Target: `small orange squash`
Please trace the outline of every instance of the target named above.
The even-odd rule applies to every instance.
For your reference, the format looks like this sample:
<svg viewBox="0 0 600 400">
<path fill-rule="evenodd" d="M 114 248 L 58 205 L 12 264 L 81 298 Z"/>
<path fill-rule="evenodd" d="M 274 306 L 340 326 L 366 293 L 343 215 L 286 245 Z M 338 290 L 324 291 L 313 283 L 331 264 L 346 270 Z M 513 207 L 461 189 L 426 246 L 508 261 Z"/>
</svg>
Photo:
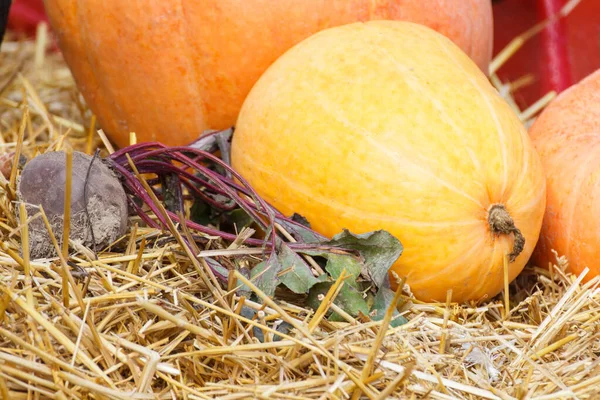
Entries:
<svg viewBox="0 0 600 400">
<path fill-rule="evenodd" d="M 538 238 L 545 206 L 545 182 L 541 164 L 522 123 L 472 60 L 446 37 L 423 25 L 394 21 L 373 21 L 365 23 L 355 23 L 322 31 L 294 46 L 269 67 L 250 92 L 242 107 L 232 141 L 232 165 L 268 201 L 286 215 L 296 212 L 306 217 L 316 231 L 330 238 L 346 228 L 355 233 L 386 229 L 404 244 L 404 251 L 393 269 L 405 277 L 416 297 L 426 301 L 444 301 L 448 290 L 453 289 L 452 299 L 459 302 L 484 300 L 499 293 L 503 288 L 504 255 L 511 254 L 508 271 L 510 281 L 518 275 L 529 258 Z M 508 229 L 497 229 L 503 221 Z"/>
<path fill-rule="evenodd" d="M 557 261 L 553 249 L 560 256 L 565 256 L 573 273 L 580 274 L 587 266 L 590 270 L 583 281 L 587 281 L 600 273 L 600 78 L 599 69 L 581 81 L 558 95 L 542 112 L 531 127 L 529 132 L 536 148 L 542 159 L 547 181 L 547 209 L 538 245 L 534 253 L 534 262 L 544 268 Z"/>
<path fill-rule="evenodd" d="M 492 55 L 493 29 L 491 0 L 207 0 L 186 2 L 167 0 L 44 0 L 49 20 L 65 58 L 86 101 L 109 137 L 118 146 L 128 145 L 130 131 L 136 132 L 138 141 L 161 141 L 168 145 L 181 145 L 194 141 L 205 129 L 226 129 L 234 124 L 243 100 L 257 79 L 276 58 L 299 41 L 323 29 L 352 22 L 376 19 L 404 19 L 429 25 L 451 38 L 486 72 Z"/>
</svg>

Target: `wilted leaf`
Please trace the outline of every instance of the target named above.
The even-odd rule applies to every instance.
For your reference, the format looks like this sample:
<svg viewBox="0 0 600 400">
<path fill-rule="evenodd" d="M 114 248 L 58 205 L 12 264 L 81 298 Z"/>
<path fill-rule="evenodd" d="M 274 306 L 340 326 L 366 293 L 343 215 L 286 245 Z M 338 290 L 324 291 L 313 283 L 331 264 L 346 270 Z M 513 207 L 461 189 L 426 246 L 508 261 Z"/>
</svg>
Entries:
<svg viewBox="0 0 600 400">
<path fill-rule="evenodd" d="M 362 266 L 360 258 L 348 253 L 336 253 L 326 249 L 307 249 L 305 250 L 301 250 L 302 253 L 315 257 L 323 257 L 326 261 L 324 268 L 329 274 L 331 280 L 337 280 L 344 269 L 346 269 L 346 273 L 352 276 L 345 279 L 345 284 L 357 287 L 357 280 L 361 272 Z"/>
<path fill-rule="evenodd" d="M 198 198 L 192 205 L 190 209 L 190 218 L 192 221 L 205 226 L 211 224 L 215 224 L 215 215 L 212 208 L 208 204 Z"/>
<path fill-rule="evenodd" d="M 331 253 L 326 255 L 328 261 L 325 268 L 334 280 L 337 280 L 345 269 L 347 275 L 352 275 L 352 278 L 347 278 L 344 283 L 354 287 L 358 287 L 357 280 L 361 272 L 361 264 L 357 259 L 349 255 L 335 254 Z"/>
<path fill-rule="evenodd" d="M 268 296 L 273 297 L 276 288 L 280 282 L 277 275 L 281 271 L 282 267 L 275 252 L 272 252 L 267 260 L 256 265 L 251 272 L 251 281 Z"/>
<path fill-rule="evenodd" d="M 227 220 L 230 224 L 235 225 L 238 231 L 240 231 L 244 228 L 251 225 L 254 221 L 252 217 L 244 210 L 240 208 L 234 210 L 225 214 Z"/>
<path fill-rule="evenodd" d="M 310 288 L 317 283 L 327 278 L 324 274 L 320 278 L 316 278 L 307 263 L 297 254 L 286 245 L 282 245 L 278 253 L 281 270 L 284 272 L 279 278 L 282 283 L 295 293 L 307 293 Z"/>
<path fill-rule="evenodd" d="M 219 132 L 215 130 L 209 130 L 202 132 L 201 136 L 194 142 L 188 145 L 190 147 L 196 149 L 205 151 L 211 153 L 215 152 L 217 150 L 223 151 L 223 143 L 228 143 L 232 136 L 233 132 L 233 128 L 229 128 Z"/>
<path fill-rule="evenodd" d="M 295 222 L 300 224 L 308 228 L 311 228 L 311 226 L 309 222 L 305 217 L 300 214 L 296 213 L 294 213 L 291 217 L 290 219 Z"/>
<path fill-rule="evenodd" d="M 213 258 L 207 257 L 203 259 L 206 261 L 206 262 L 210 267 L 214 273 L 220 276 L 224 279 L 226 279 L 227 278 L 229 274 L 229 270 L 223 266 L 217 261 Z"/>
<path fill-rule="evenodd" d="M 282 283 L 295 293 L 308 293 L 308 304 L 315 309 L 320 305 L 319 295 L 326 293 L 333 283 L 345 270 L 348 275 L 334 303 L 351 316 L 356 317 L 360 314 L 370 315 L 375 319 L 383 318 L 387 306 L 395 294 L 389 289 L 389 269 L 402 253 L 403 249 L 401 242 L 387 232 L 382 230 L 356 235 L 346 230 L 327 241 L 301 223 L 279 220 L 286 230 L 303 239 L 305 243 L 322 245 L 320 246 L 309 246 L 297 251 L 304 254 L 322 258 L 326 260 L 324 268 L 327 273 L 319 277 L 315 277 L 310 267 L 298 253 L 282 242 L 278 242 L 277 252 L 273 252 L 267 261 L 259 264 L 252 271 L 253 277 L 263 273 L 260 279 L 256 281 L 257 286 L 267 294 L 272 297 L 278 284 Z M 363 292 L 368 285 L 363 288 L 357 279 L 362 275 L 380 289 L 371 308 Z M 407 322 L 402 316 L 391 323 L 396 325 Z M 340 320 L 341 316 L 331 312 L 330 320 Z M 351 253 L 336 249 L 352 251 Z M 266 271 L 269 266 L 272 270 Z"/>
<path fill-rule="evenodd" d="M 333 303 L 350 315 L 356 318 L 361 313 L 367 316 L 369 311 L 367 303 L 361 292 L 356 288 L 345 283 L 342 288 L 334 300 Z M 319 283 L 312 287 L 307 298 L 307 305 L 315 310 L 318 308 L 321 303 L 318 297 L 321 294 L 325 295 L 333 284 L 332 282 L 322 282 L 324 283 Z M 330 311 L 329 319 L 333 321 L 345 321 L 340 315 L 332 311 Z"/>
<path fill-rule="evenodd" d="M 369 315 L 372 320 L 378 321 L 384 318 L 388 308 L 393 300 L 395 293 L 390 289 L 385 287 L 381 287 L 378 291 L 376 295 Z M 400 316 L 398 311 L 394 310 L 390 324 L 391 327 L 396 327 L 404 324 L 408 322 L 406 318 L 402 316 Z"/>
<path fill-rule="evenodd" d="M 292 325 L 282 320 L 278 320 L 273 322 L 271 326 L 273 328 L 277 331 L 284 334 L 288 334 L 293 327 Z M 247 306 L 243 306 L 240 313 L 243 317 L 253 320 L 256 313 L 255 310 Z M 253 334 L 260 342 L 264 342 L 264 334 L 262 329 L 258 327 L 254 326 L 253 329 Z M 273 341 L 278 341 L 283 338 L 279 335 L 275 334 L 273 337 Z"/>
<path fill-rule="evenodd" d="M 345 229 L 339 234 L 334 236 L 332 240 L 323 244 L 336 246 L 359 251 L 364 259 L 362 273 L 378 287 L 383 286 L 389 270 L 401 255 L 403 251 L 403 247 L 400 241 L 385 230 L 379 230 L 362 234 L 354 234 Z"/>
</svg>

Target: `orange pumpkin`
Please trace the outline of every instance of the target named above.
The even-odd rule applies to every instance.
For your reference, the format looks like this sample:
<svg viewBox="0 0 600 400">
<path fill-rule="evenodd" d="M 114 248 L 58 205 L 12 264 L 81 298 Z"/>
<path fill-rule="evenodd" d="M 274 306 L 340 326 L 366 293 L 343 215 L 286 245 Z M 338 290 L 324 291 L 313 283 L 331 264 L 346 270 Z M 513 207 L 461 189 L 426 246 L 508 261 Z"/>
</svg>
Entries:
<svg viewBox="0 0 600 400">
<path fill-rule="evenodd" d="M 319 30 L 351 22 L 375 19 L 406 19 L 428 25 L 447 35 L 469 54 L 485 72 L 492 55 L 492 15 L 491 0 L 276 0 L 204 0 L 195 2 L 123 0 L 44 0 L 49 20 L 58 39 L 58 43 L 86 101 L 111 140 L 118 146 L 129 145 L 129 131 L 136 132 L 138 141 L 161 141 L 168 145 L 186 144 L 194 140 L 206 129 L 225 129 L 234 124 L 243 100 L 257 79 L 276 58 L 293 45 Z"/>
<path fill-rule="evenodd" d="M 503 286 L 504 256 L 510 254 L 508 273 L 510 281 L 518 275 L 529 258 L 538 238 L 545 206 L 545 181 L 540 161 L 520 120 L 468 56 L 444 36 L 422 25 L 395 21 L 373 21 L 366 23 L 355 23 L 322 31 L 294 46 L 269 67 L 254 86 L 243 104 L 232 141 L 232 164 L 266 200 L 287 215 L 296 212 L 306 217 L 316 231 L 330 238 L 346 228 L 355 233 L 386 229 L 404 244 L 404 251 L 393 269 L 405 277 L 416 297 L 426 301 L 445 301 L 447 290 L 453 289 L 452 299 L 459 302 L 488 299 L 501 291 Z M 498 229 L 503 222 L 508 229 Z"/>
<path fill-rule="evenodd" d="M 600 207 L 598 202 L 600 192 L 600 69 L 586 78 L 564 91 L 549 104 L 535 121 L 529 132 L 536 148 L 542 159 L 547 179 L 547 209 L 538 245 L 534 253 L 534 261 L 541 267 L 548 267 L 550 263 L 557 263 L 556 256 L 553 251 L 567 258 L 572 272 L 579 274 L 587 267 L 590 271 L 583 280 L 587 281 L 600 273 L 600 264 L 598 256 L 600 248 Z"/>
</svg>

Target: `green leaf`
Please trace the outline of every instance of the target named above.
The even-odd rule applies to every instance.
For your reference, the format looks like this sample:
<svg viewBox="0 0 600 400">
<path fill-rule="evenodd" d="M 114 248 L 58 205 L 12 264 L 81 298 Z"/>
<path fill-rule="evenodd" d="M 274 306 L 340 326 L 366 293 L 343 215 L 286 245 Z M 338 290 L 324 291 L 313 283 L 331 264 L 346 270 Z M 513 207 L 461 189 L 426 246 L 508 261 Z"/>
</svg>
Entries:
<svg viewBox="0 0 600 400">
<path fill-rule="evenodd" d="M 206 225 L 215 224 L 216 220 L 213 210 L 207 203 L 199 199 L 197 199 L 192 205 L 190 209 L 190 218 L 192 221 L 202 225 Z"/>
<path fill-rule="evenodd" d="M 269 325 L 271 328 L 275 328 L 276 331 L 285 334 L 289 334 L 289 333 L 293 327 L 292 325 L 282 320 L 277 320 Z M 240 314 L 244 317 L 253 320 L 257 311 L 247 306 L 242 306 Z M 258 327 L 254 326 L 253 329 L 253 334 L 260 342 L 264 342 L 264 334 L 262 329 Z M 278 341 L 283 340 L 281 336 L 276 333 L 273 337 L 273 341 Z"/>
<path fill-rule="evenodd" d="M 302 258 L 286 245 L 282 244 L 278 253 L 279 262 L 281 266 L 281 270 L 284 272 L 279 278 L 282 283 L 295 293 L 307 293 L 311 287 L 327 278 L 324 274 L 320 278 L 316 278 L 307 263 Z"/>
<path fill-rule="evenodd" d="M 349 255 L 348 255 L 330 253 L 326 255 L 327 259 L 326 270 L 334 280 L 338 280 L 345 268 L 347 275 L 352 275 L 352 277 L 346 278 L 345 283 L 356 288 L 358 287 L 357 280 L 361 272 L 361 264 L 357 259 Z"/>
<path fill-rule="evenodd" d="M 289 218 L 296 223 L 298 223 L 308 228 L 311 228 L 310 222 L 303 216 L 301 214 L 295 213 Z"/>
<path fill-rule="evenodd" d="M 240 230 L 246 227 L 251 225 L 254 221 L 252 217 L 244 210 L 240 208 L 238 208 L 226 214 L 227 219 L 229 223 L 236 226 L 238 230 Z"/>
<path fill-rule="evenodd" d="M 344 284 L 340 291 L 334 300 L 334 304 L 339 307 L 351 316 L 356 317 L 361 313 L 368 316 L 368 305 L 363 295 L 357 288 Z M 318 298 L 320 294 L 326 294 L 334 282 L 323 282 L 317 284 L 311 288 L 307 300 L 307 305 L 315 310 L 318 308 L 321 302 Z M 330 310 L 329 320 L 334 321 L 346 321 L 340 315 Z"/>
<path fill-rule="evenodd" d="M 272 252 L 268 259 L 256 265 L 251 272 L 251 281 L 269 297 L 273 296 L 276 288 L 280 282 L 277 275 L 281 271 L 282 267 L 274 251 Z"/>
<path fill-rule="evenodd" d="M 403 251 L 403 246 L 399 240 L 386 231 L 379 230 L 362 234 L 354 234 L 345 228 L 341 233 L 335 236 L 329 241 L 323 244 L 337 246 L 358 251 L 364 259 L 362 273 L 378 287 L 384 286 L 390 268 L 397 260 L 401 255 Z"/>
<path fill-rule="evenodd" d="M 232 211 L 226 212 L 221 209 L 212 206 L 200 197 L 197 197 L 192 205 L 190 209 L 190 219 L 194 222 L 204 225 L 222 226 L 224 224 L 229 224 L 232 226 L 236 226 L 238 231 L 252 224 L 253 220 L 244 209 L 236 208 Z M 221 195 L 215 195 L 209 194 L 209 196 L 217 202 L 230 207 L 233 203 L 233 201 Z"/>
<path fill-rule="evenodd" d="M 315 309 L 320 305 L 319 295 L 327 292 L 335 280 L 339 278 L 345 269 L 348 275 L 334 303 L 351 316 L 356 317 L 360 314 L 369 315 L 376 320 L 382 319 L 395 293 L 389 289 L 388 270 L 403 253 L 403 247 L 400 241 L 387 232 L 382 230 L 356 235 L 345 229 L 331 240 L 319 240 L 312 243 L 321 243 L 322 247 L 313 247 L 295 251 L 278 239 L 277 252 L 272 252 L 267 261 L 258 264 L 252 271 L 252 278 L 260 275 L 260 279 L 254 279 L 258 287 L 270 296 L 274 295 L 276 287 L 281 283 L 296 293 L 308 293 L 308 305 Z M 298 253 L 321 257 L 326 260 L 324 268 L 327 273 L 319 277 L 315 277 L 310 267 Z M 293 223 L 283 223 L 287 230 L 310 239 L 318 239 L 315 235 L 301 224 Z M 380 289 L 374 298 L 370 292 L 367 297 L 363 292 L 367 285 L 363 288 L 357 279 L 362 275 Z M 406 318 L 398 316 L 398 311 L 393 311 L 396 318 L 391 321 L 393 327 L 406 322 Z M 330 320 L 342 320 L 341 316 L 331 311 Z M 358 255 L 334 250 L 338 248 L 358 253 Z M 370 308 L 371 300 L 373 304 Z"/>
<path fill-rule="evenodd" d="M 388 308 L 393 300 L 395 293 L 391 290 L 385 287 L 381 287 L 376 295 L 371 309 L 370 316 L 372 320 L 378 321 L 384 318 Z M 394 310 L 390 324 L 391 327 L 396 327 L 404 324 L 408 322 L 407 318 L 400 316 L 398 311 Z"/>
<path fill-rule="evenodd" d="M 215 272 L 224 277 L 227 277 L 229 274 L 229 270 L 223 266 L 216 260 L 215 259 L 210 257 L 203 258 L 207 263 Z"/>
<path fill-rule="evenodd" d="M 358 289 L 349 285 L 344 285 L 340 291 L 337 297 L 334 301 L 334 304 L 338 305 L 340 308 L 352 316 L 357 317 L 361 313 L 367 315 L 369 310 L 365 299 L 362 293 L 358 291 Z M 333 313 L 331 319 L 338 318 L 345 321 L 341 316 L 338 317 L 336 313 Z"/>
<path fill-rule="evenodd" d="M 307 293 L 312 286 L 327 279 L 326 274 L 316 278 L 307 263 L 296 253 L 281 241 L 276 247 L 277 251 L 272 251 L 268 259 L 256 265 L 252 270 L 251 277 L 258 288 L 270 296 L 274 295 L 277 286 L 282 283 L 291 290 L 296 293 Z"/>
<path fill-rule="evenodd" d="M 339 278 L 343 270 L 346 269 L 346 274 L 352 276 L 345 278 L 345 284 L 355 287 L 358 287 L 357 280 L 361 273 L 362 267 L 360 258 L 356 257 L 352 254 L 344 253 L 335 253 L 328 250 L 321 249 L 317 250 L 310 250 L 301 250 L 302 253 L 315 257 L 322 257 L 326 259 L 326 263 L 324 269 L 328 272 L 331 279 L 336 280 Z"/>
</svg>

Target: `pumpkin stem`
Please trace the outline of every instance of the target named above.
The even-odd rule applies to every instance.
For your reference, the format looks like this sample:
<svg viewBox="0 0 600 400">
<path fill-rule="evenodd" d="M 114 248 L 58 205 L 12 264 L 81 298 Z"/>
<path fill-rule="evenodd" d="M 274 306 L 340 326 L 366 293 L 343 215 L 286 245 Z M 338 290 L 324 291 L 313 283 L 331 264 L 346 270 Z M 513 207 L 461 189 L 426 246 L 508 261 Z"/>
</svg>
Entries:
<svg viewBox="0 0 600 400">
<path fill-rule="evenodd" d="M 488 223 L 492 232 L 496 235 L 505 234 L 513 234 L 515 238 L 512 251 L 509 255 L 509 261 L 513 263 L 518 256 L 523 250 L 525 243 L 525 238 L 519 229 L 515 226 L 514 221 L 508 212 L 505 206 L 501 204 L 493 204 L 488 211 Z"/>
</svg>

